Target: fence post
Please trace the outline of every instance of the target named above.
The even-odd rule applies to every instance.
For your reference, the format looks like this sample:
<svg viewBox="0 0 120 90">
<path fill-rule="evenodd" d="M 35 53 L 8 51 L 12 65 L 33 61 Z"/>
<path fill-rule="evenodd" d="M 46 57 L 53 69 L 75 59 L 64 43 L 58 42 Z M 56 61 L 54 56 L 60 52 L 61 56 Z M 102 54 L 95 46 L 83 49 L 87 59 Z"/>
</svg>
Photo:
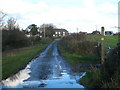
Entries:
<svg viewBox="0 0 120 90">
<path fill-rule="evenodd" d="M 102 40 L 101 47 L 101 64 L 104 64 L 104 27 L 101 27 L 101 36 L 102 34 L 101 42 Z"/>
</svg>

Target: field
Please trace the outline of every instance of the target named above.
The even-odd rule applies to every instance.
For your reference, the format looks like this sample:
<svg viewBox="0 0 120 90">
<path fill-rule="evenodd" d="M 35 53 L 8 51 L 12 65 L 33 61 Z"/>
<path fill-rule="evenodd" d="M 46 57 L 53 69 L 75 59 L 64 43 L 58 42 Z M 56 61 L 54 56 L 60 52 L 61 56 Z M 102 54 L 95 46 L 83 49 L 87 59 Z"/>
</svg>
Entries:
<svg viewBox="0 0 120 90">
<path fill-rule="evenodd" d="M 109 47 L 114 48 L 117 46 L 118 40 L 118 36 L 105 36 L 105 48 Z M 87 40 L 94 41 L 101 42 L 101 36 L 97 35 L 88 35 L 87 38 Z"/>
<path fill-rule="evenodd" d="M 62 55 L 63 57 L 64 55 L 64 57 L 67 61 L 69 63 L 73 66 L 74 64 L 74 66 L 80 63 L 90 63 L 88 64 L 92 63 L 90 64 L 96 64 L 100 63 L 100 57 L 96 56 L 84 55 L 80 55 L 76 53 L 72 53 L 72 55 L 67 49 L 63 49 L 65 48 L 59 44 L 59 48 Z M 108 49 L 106 48 L 110 46 L 111 48 L 115 48 L 117 46 L 118 40 L 118 36 L 105 36 L 105 51 Z M 86 40 L 90 41 L 94 41 L 101 42 L 101 36 L 99 35 L 88 35 L 86 38 Z"/>
<path fill-rule="evenodd" d="M 49 44 L 51 43 L 49 42 L 45 43 L 39 43 L 36 45 L 31 47 L 27 47 L 27 49 L 22 49 L 17 52 L 18 51 L 14 52 L 10 52 L 7 54 L 3 55 L 2 62 L 2 79 L 5 79 L 10 76 L 13 75 L 18 72 L 18 71 L 26 66 L 26 63 L 27 65 L 30 60 L 31 62 L 31 59 L 35 57 L 35 55 L 43 51 L 48 45 Z"/>
</svg>

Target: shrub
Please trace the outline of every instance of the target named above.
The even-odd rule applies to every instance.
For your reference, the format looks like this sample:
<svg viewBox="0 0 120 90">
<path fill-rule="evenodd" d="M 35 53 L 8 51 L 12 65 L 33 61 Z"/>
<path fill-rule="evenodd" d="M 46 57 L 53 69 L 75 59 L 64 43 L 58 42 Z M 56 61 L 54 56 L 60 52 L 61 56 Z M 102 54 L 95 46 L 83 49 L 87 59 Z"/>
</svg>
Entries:
<svg viewBox="0 0 120 90">
<path fill-rule="evenodd" d="M 119 56 L 120 52 L 120 42 L 117 47 L 110 52 L 106 57 L 106 59 L 104 64 L 101 70 L 102 72 L 102 78 L 104 83 L 104 87 L 114 87 L 118 86 L 116 87 L 120 86 L 120 54 Z"/>
<path fill-rule="evenodd" d="M 88 41 L 86 39 L 86 35 L 82 34 L 72 34 L 72 35 L 65 37 L 61 40 L 60 44 L 63 46 L 64 46 L 65 50 L 66 48 L 68 52 L 69 51 L 71 53 L 75 53 L 80 54 L 83 55 L 81 54 L 85 55 L 87 54 L 88 55 L 95 55 L 99 56 L 100 54 L 100 47 L 98 46 L 98 42 Z"/>
<path fill-rule="evenodd" d="M 53 38 L 46 37 L 48 38 L 41 38 L 41 41 L 40 42 L 44 43 L 44 44 L 49 42 L 49 43 L 53 41 Z"/>
<path fill-rule="evenodd" d="M 26 37 L 24 33 L 18 30 L 2 30 L 2 49 L 3 51 L 6 50 L 17 48 L 28 46 L 30 43 L 29 39 Z"/>
<path fill-rule="evenodd" d="M 38 36 L 33 36 L 29 37 L 30 40 L 32 45 L 40 41 L 42 39 Z"/>
</svg>

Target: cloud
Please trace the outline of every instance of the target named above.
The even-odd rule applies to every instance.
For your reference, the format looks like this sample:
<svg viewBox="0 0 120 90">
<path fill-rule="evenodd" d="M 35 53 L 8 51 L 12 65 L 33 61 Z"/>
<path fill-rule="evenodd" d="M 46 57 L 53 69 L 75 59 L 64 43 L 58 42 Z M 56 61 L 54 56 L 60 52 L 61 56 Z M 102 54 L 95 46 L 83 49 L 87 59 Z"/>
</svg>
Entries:
<svg viewBox="0 0 120 90">
<path fill-rule="evenodd" d="M 8 13 L 14 13 L 14 14 L 18 13 L 22 14 L 21 13 L 25 14 L 23 13 L 29 13 L 32 12 L 30 11 L 35 12 L 39 10 L 42 10 L 47 7 L 46 6 L 43 2 L 36 3 L 38 4 L 34 4 L 24 1 L 26 0 L 2 0 L 0 4 L 0 6 L 1 10 L 2 10 Z"/>
<path fill-rule="evenodd" d="M 52 23 L 56 25 L 58 27 L 67 29 L 71 32 L 75 32 L 78 27 L 80 31 L 84 31 L 91 32 L 96 29 L 95 27 L 97 24 L 99 31 L 101 26 L 105 26 L 106 28 L 106 30 L 110 30 L 114 29 L 110 27 L 115 26 L 117 26 L 117 3 L 116 5 L 109 3 L 111 2 L 106 1 L 100 4 L 96 4 L 96 0 L 81 0 L 83 1 L 78 3 L 82 3 L 81 6 L 76 5 L 74 4 L 70 6 L 66 6 L 64 7 L 60 5 L 49 5 L 47 2 L 47 0 L 42 0 L 37 3 L 33 3 L 23 0 L 2 0 L 0 4 L 0 10 L 1 10 L 9 14 L 18 16 L 21 18 L 18 18 L 18 22 L 20 25 L 20 27 L 25 28 L 30 24 L 34 23 L 38 25 L 40 25 L 44 23 Z M 65 5 L 64 1 L 60 1 L 64 3 Z"/>
</svg>

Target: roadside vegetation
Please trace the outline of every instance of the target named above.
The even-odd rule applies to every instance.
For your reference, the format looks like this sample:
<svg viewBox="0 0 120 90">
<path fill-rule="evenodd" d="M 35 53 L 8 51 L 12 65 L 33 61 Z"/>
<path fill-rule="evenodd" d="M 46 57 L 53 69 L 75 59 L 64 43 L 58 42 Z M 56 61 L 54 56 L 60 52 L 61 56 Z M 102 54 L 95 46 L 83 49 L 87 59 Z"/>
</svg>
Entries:
<svg viewBox="0 0 120 90">
<path fill-rule="evenodd" d="M 100 66 L 101 50 L 101 39 L 100 41 L 101 36 L 99 35 L 87 35 L 80 33 L 78 34 L 73 34 L 62 38 L 59 42 L 59 50 L 61 54 L 65 59 L 71 65 L 74 72 L 87 72 L 87 73 L 80 81 L 80 83 L 87 87 L 92 88 L 120 88 L 120 43 L 118 43 L 118 36 L 105 36 L 105 51 L 106 55 L 104 64 Z M 32 59 L 37 57 L 36 55 L 43 51 L 47 46 L 49 44 L 53 41 L 54 26 L 49 24 L 44 25 L 44 24 L 39 27 L 36 26 L 38 25 L 33 24 L 29 25 L 27 29 L 31 30 L 29 31 L 20 29 L 18 24 L 16 23 L 16 19 L 12 18 L 11 18 L 6 21 L 4 21 L 4 16 L 5 18 L 6 14 L 0 11 L 1 16 L 0 19 L 0 30 L 2 30 L 2 75 L 2 79 L 5 79 L 10 76 L 13 75 L 26 66 Z M 38 28 L 42 29 L 42 31 L 45 27 L 46 31 L 46 39 L 44 38 L 39 38 L 41 33 L 43 37 L 44 32 L 40 33 L 38 30 Z M 109 53 L 106 53 L 107 52 L 107 47 L 111 47 L 112 48 Z M 52 47 L 48 52 L 49 55 L 52 51 Z M 26 36 L 30 34 L 30 37 Z"/>
<path fill-rule="evenodd" d="M 72 35 L 65 37 L 59 42 L 59 48 L 60 52 L 65 59 L 72 67 L 73 71 L 78 72 L 87 72 L 85 76 L 80 80 L 80 83 L 89 88 L 120 88 L 119 85 L 120 87 L 120 66 L 119 67 L 118 63 L 120 64 L 120 58 L 119 60 L 120 52 L 119 54 L 120 47 L 118 43 L 118 36 L 105 36 L 105 54 L 107 51 L 107 47 L 109 47 L 113 48 L 109 54 L 106 54 L 105 61 L 104 65 L 100 66 L 101 48 L 101 36 L 99 35 L 90 35 L 76 34 L 72 34 Z"/>
<path fill-rule="evenodd" d="M 53 40 L 48 39 L 50 40 L 43 40 L 42 42 L 42 40 L 38 43 L 37 43 L 33 46 L 28 47 L 24 48 L 17 49 L 4 52 L 3 51 L 2 66 L 2 79 L 6 79 L 8 77 L 15 74 L 16 73 L 21 69 L 25 67 L 32 59 L 37 57 L 36 55 L 43 51 L 52 41 Z"/>
<path fill-rule="evenodd" d="M 34 36 L 37 34 L 36 30 L 36 26 L 32 28 L 30 32 L 31 34 L 31 36 L 29 37 L 27 37 L 25 32 L 22 29 L 21 31 L 18 25 L 16 25 L 16 20 L 14 18 L 10 18 L 9 20 L 8 18 L 7 24 L 4 25 L 2 29 L 2 79 L 5 79 L 10 76 L 14 74 L 20 70 L 21 69 L 25 67 L 32 58 L 34 58 L 34 56 L 44 50 L 48 45 L 49 44 L 53 41 L 53 39 L 48 37 L 46 38 L 41 38 L 38 36 Z"/>
<path fill-rule="evenodd" d="M 120 42 L 117 47 L 111 51 L 107 56 L 106 54 L 106 58 L 104 64 L 99 68 L 93 67 L 93 68 L 90 73 L 89 71 L 80 81 L 80 83 L 86 86 L 86 87 L 93 88 L 91 87 L 98 88 L 120 88 L 120 64 L 119 66 L 120 62 Z"/>
<path fill-rule="evenodd" d="M 77 68 L 79 68 L 79 67 L 81 64 L 81 62 L 83 66 L 84 65 L 88 67 L 91 65 L 89 64 L 94 64 L 92 65 L 99 64 L 100 62 L 100 46 L 97 41 L 91 41 L 87 40 L 87 36 L 83 34 L 72 34 L 72 35 L 65 37 L 59 42 L 59 48 L 60 52 L 68 62 L 68 64 L 69 62 L 71 66 L 72 64 L 73 70 Z M 79 71 L 81 71 L 80 69 Z"/>
<path fill-rule="evenodd" d="M 1 16 L 0 17 L 0 30 L 2 30 L 2 60 L 2 74 L 2 79 L 5 79 L 12 75 L 13 75 L 18 72 L 18 71 L 26 66 L 32 59 L 38 57 L 35 55 L 43 51 L 53 40 L 48 34 L 46 37 L 47 38 L 42 38 L 39 36 L 38 27 L 34 24 L 32 24 L 28 32 L 27 28 L 26 30 L 20 29 L 18 23 L 17 25 L 17 20 L 15 18 L 11 18 L 11 16 L 6 22 L 5 18 L 6 14 L 0 11 Z M 47 27 L 48 25 L 49 30 L 50 30 L 49 26 L 53 27 L 52 26 L 48 24 Z M 27 36 L 28 35 L 30 36 Z"/>
</svg>

